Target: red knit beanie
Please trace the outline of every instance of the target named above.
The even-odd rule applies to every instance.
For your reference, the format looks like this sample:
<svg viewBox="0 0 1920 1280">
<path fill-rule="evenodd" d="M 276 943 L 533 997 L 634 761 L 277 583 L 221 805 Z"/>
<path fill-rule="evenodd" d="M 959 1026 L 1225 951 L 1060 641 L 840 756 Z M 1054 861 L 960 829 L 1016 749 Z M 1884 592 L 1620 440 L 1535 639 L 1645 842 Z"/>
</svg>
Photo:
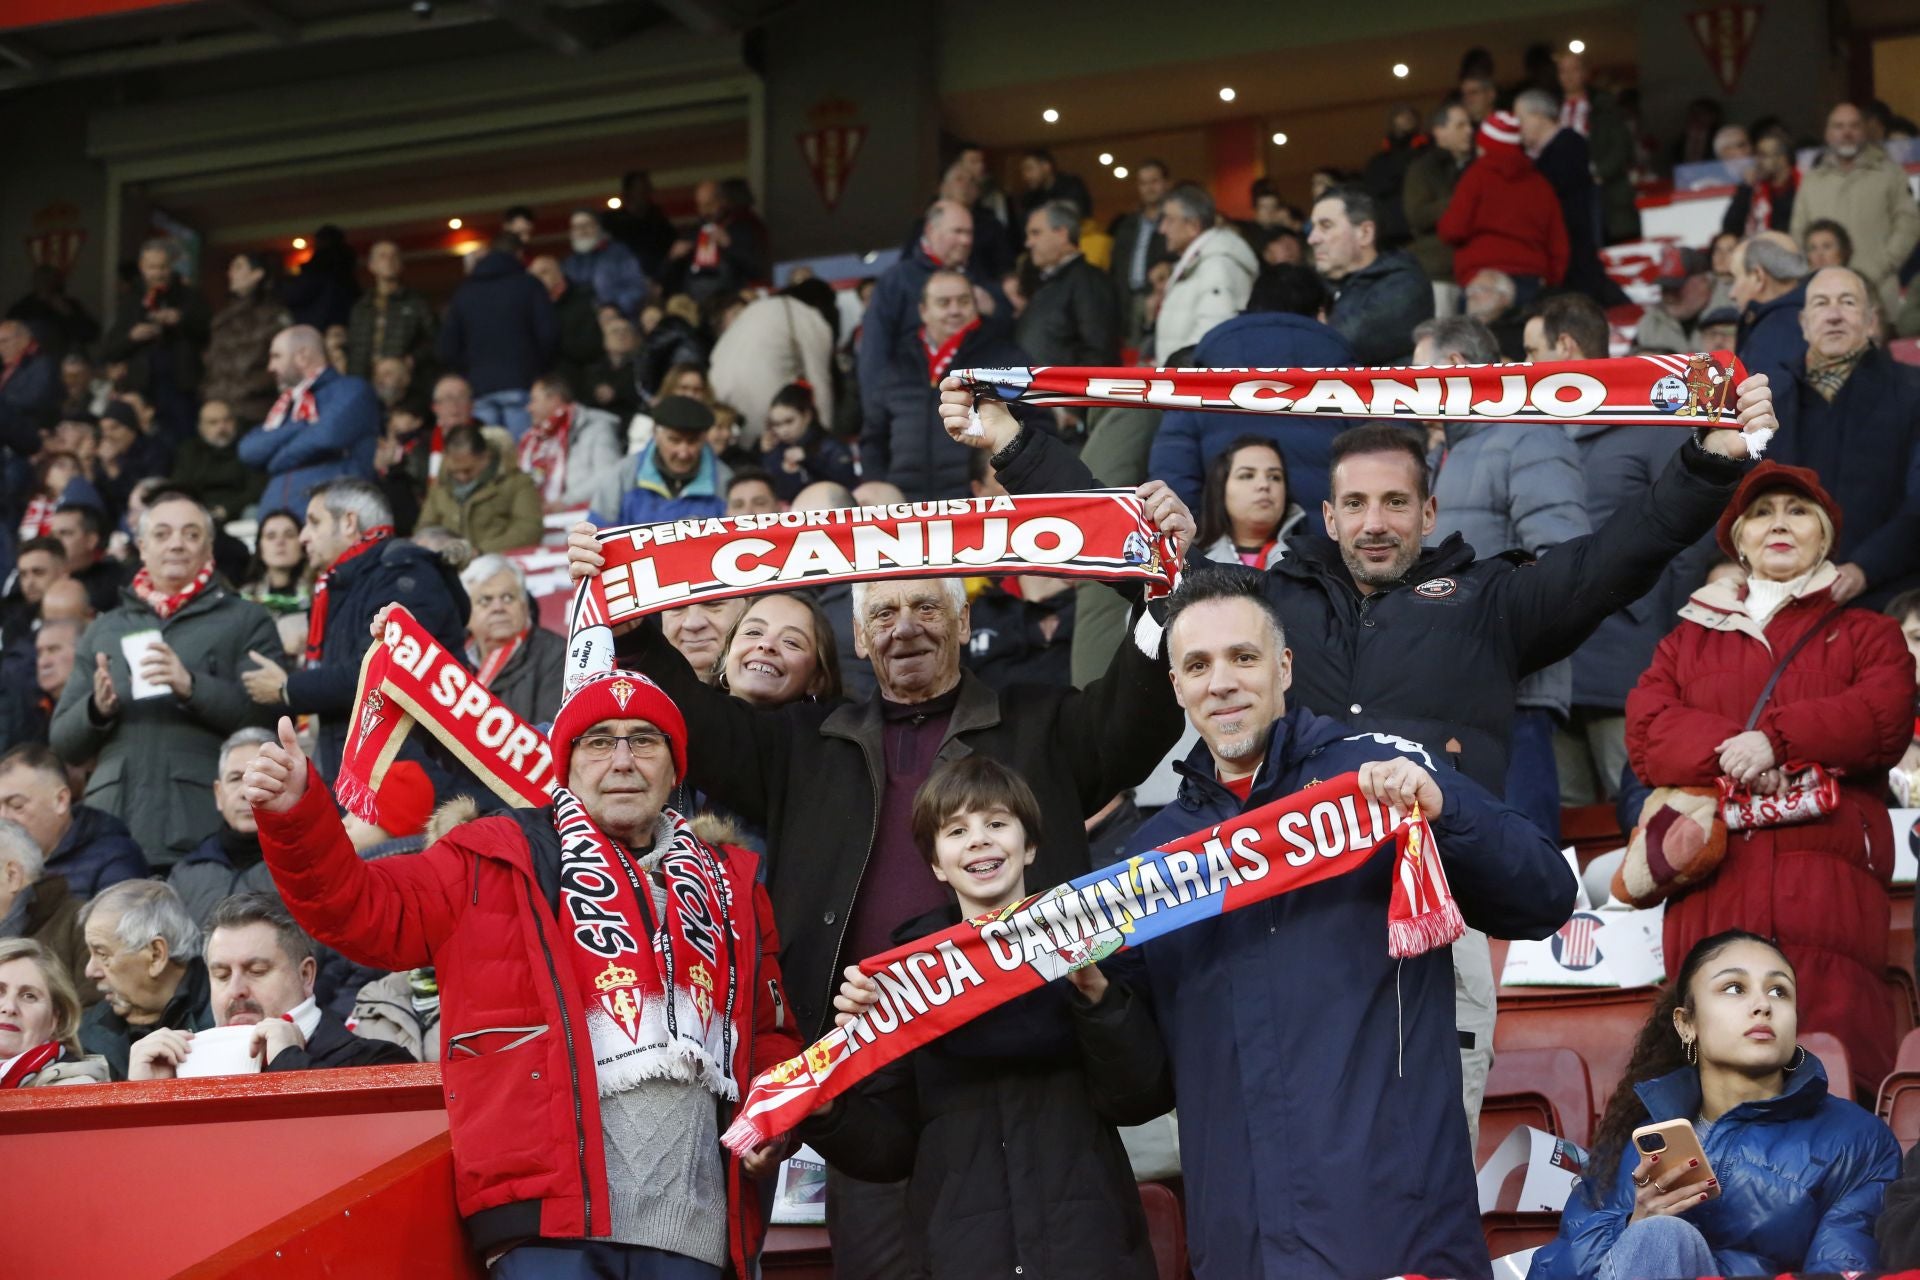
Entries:
<svg viewBox="0 0 1920 1280">
<path fill-rule="evenodd" d="M 392 837 L 405 837 L 418 834 L 425 829 L 434 807 L 435 793 L 430 779 L 421 765 L 411 760 L 395 760 L 389 768 L 375 796 L 376 825 Z"/>
<path fill-rule="evenodd" d="M 683 714 L 663 689 L 642 674 L 622 670 L 602 671 L 585 678 L 561 706 L 549 733 L 556 779 L 567 786 L 573 741 L 598 723 L 609 720 L 640 719 L 648 721 L 668 737 L 676 779 L 685 778 L 687 730 Z"/>
<path fill-rule="evenodd" d="M 1521 134 L 1517 118 L 1513 113 L 1506 111 L 1495 111 L 1490 113 L 1482 123 L 1477 134 L 1480 153 L 1485 154 L 1504 149 L 1515 153 L 1521 149 Z"/>
</svg>

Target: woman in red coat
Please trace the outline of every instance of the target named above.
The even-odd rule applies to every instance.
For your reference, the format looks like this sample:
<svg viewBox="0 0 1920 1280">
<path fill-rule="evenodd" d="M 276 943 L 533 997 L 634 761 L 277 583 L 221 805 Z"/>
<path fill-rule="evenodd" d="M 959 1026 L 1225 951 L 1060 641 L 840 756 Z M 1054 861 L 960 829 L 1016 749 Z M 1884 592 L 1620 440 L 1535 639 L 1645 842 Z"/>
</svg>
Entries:
<svg viewBox="0 0 1920 1280">
<path fill-rule="evenodd" d="M 1746 571 L 1747 580 L 1712 583 L 1693 594 L 1627 701 L 1627 743 L 1633 770 L 1649 785 L 1702 787 L 1728 776 L 1764 794 L 1781 790 L 1790 771 L 1814 763 L 1842 776 L 1835 811 L 1804 823 L 1729 832 L 1725 861 L 1706 882 L 1669 900 L 1665 911 L 1664 954 L 1683 957 L 1702 938 L 1736 926 L 1776 939 L 1798 972 L 1808 1030 L 1834 1033 L 1847 1049 L 1855 1080 L 1878 1081 L 1892 1066 L 1895 1048 L 1885 968 L 1893 853 L 1889 818 L 1881 796 L 1886 769 L 1900 758 L 1911 733 L 1916 670 L 1894 620 L 1859 608 L 1833 613 L 1838 570 L 1828 559 L 1842 515 L 1811 470 L 1767 463 L 1747 476 L 1719 524 L 1718 543 Z M 1752 730 L 1744 727 L 1772 672 L 1791 647 L 1816 626 L 1820 630 L 1787 665 Z"/>
</svg>

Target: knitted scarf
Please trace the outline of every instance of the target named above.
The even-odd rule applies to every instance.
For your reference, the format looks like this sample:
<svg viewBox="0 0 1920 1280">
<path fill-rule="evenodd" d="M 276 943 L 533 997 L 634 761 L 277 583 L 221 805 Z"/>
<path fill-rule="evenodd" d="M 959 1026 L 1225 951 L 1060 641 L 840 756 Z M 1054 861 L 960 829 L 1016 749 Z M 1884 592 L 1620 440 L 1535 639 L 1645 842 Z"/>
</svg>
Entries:
<svg viewBox="0 0 1920 1280">
<path fill-rule="evenodd" d="M 263 429 L 270 430 L 276 429 L 290 419 L 298 423 L 312 423 L 318 420 L 317 400 L 313 392 L 313 386 L 319 375 L 316 374 L 285 390 L 276 400 L 263 424 Z"/>
<path fill-rule="evenodd" d="M 321 662 L 329 601 L 329 582 L 343 565 L 372 549 L 380 542 L 394 535 L 394 526 L 381 524 L 370 529 L 355 543 L 344 550 L 332 564 L 315 581 L 309 606 L 309 627 L 303 662 L 309 668 Z"/>
<path fill-rule="evenodd" d="M 1833 360 L 1816 365 L 1814 356 L 1809 356 L 1806 377 L 1807 384 L 1829 404 L 1834 401 L 1866 353 L 1867 345 L 1863 346 L 1857 350 Z"/>
<path fill-rule="evenodd" d="M 647 1078 L 697 1082 L 730 1101 L 739 1097 L 733 1076 L 735 1007 L 741 995 L 733 956 L 732 890 L 716 853 L 671 809 L 662 813 L 663 854 L 656 869 L 665 884 L 665 911 L 657 913 L 639 856 L 605 835 L 571 791 L 557 788 L 552 818 L 561 843 L 560 888 L 562 922 L 572 945 L 568 949 L 578 986 L 587 998 L 586 1018 L 601 1097 L 631 1089 Z"/>
<path fill-rule="evenodd" d="M 570 434 L 576 408 L 570 403 L 541 422 L 533 425 L 520 441 L 518 452 L 520 469 L 530 475 L 541 490 L 543 501 L 549 505 L 561 502 L 566 480 Z"/>
<path fill-rule="evenodd" d="M 928 362 L 930 384 L 937 385 L 947 374 L 962 345 L 970 335 L 980 328 L 981 322 L 977 317 L 938 345 L 932 341 L 924 327 L 919 330 L 918 337 Z"/>
<path fill-rule="evenodd" d="M 743 1155 L 784 1133 L 865 1077 L 947 1031 L 1067 973 L 1184 927 L 1362 868 L 1386 845 L 1394 848 L 1384 939 L 1390 956 L 1405 958 L 1445 946 L 1465 932 L 1427 823 L 1365 800 L 1350 772 L 1128 860 L 1090 872 L 1062 886 L 860 962 L 881 988 L 880 1001 L 866 1013 L 832 1030 L 798 1056 L 760 1073 L 722 1142 Z"/>
<path fill-rule="evenodd" d="M 161 592 L 154 585 L 149 572 L 144 566 L 137 572 L 131 584 L 131 589 L 138 598 L 149 606 L 162 621 L 167 620 L 203 591 L 210 584 L 214 571 L 214 564 L 210 559 L 178 593 L 168 594 Z"/>
</svg>

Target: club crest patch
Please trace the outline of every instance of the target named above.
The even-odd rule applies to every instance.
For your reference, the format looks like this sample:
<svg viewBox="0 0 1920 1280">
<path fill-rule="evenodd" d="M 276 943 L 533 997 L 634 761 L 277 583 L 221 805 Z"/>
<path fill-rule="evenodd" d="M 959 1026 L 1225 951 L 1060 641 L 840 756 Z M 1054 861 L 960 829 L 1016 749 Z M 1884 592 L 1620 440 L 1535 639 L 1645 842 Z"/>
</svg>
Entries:
<svg viewBox="0 0 1920 1280">
<path fill-rule="evenodd" d="M 609 687 L 609 692 L 615 699 L 620 709 L 624 711 L 636 690 L 635 684 L 628 679 L 622 678 L 612 682 Z"/>
<path fill-rule="evenodd" d="M 1447 577 L 1441 577 L 1421 583 L 1414 587 L 1415 594 L 1425 598 L 1436 599 L 1448 596 L 1455 592 L 1458 585 L 1455 580 Z"/>
</svg>

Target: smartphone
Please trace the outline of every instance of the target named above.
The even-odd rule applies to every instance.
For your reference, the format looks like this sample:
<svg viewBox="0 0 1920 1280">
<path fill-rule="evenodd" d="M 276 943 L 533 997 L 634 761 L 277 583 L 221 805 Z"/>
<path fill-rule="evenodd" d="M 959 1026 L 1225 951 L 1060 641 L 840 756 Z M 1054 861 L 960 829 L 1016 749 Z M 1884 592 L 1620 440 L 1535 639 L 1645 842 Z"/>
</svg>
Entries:
<svg viewBox="0 0 1920 1280">
<path fill-rule="evenodd" d="M 1702 1185 L 1716 1177 L 1689 1120 L 1675 1119 L 1636 1128 L 1632 1134 L 1633 1145 L 1644 1157 L 1659 1156 L 1659 1163 L 1653 1166 L 1654 1176 L 1671 1192 L 1696 1183 L 1713 1199 L 1719 1195 L 1719 1187 Z M 1680 1175 L 1676 1181 L 1671 1175 L 1677 1170 Z M 1697 1166 L 1689 1167 L 1689 1161 L 1698 1161 Z"/>
</svg>

